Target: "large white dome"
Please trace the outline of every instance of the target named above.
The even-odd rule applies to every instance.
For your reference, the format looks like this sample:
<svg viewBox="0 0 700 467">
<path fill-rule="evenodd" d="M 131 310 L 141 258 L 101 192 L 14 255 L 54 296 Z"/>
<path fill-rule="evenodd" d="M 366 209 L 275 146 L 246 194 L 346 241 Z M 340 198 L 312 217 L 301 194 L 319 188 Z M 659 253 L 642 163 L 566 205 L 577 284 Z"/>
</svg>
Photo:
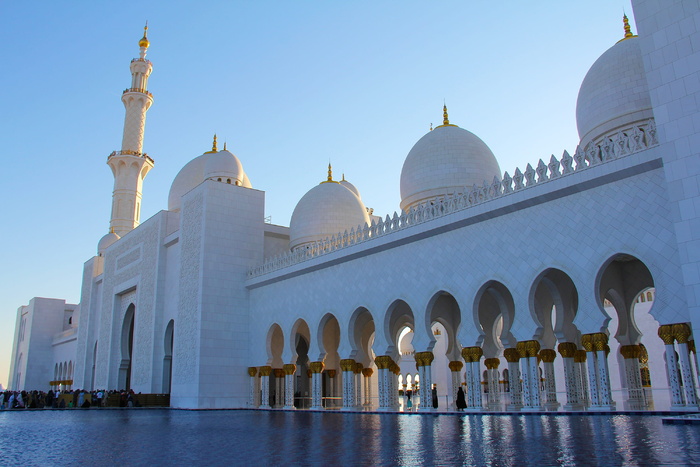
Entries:
<svg viewBox="0 0 700 467">
<path fill-rule="evenodd" d="M 481 186 L 484 181 L 491 183 L 495 177 L 500 178 L 501 171 L 497 160 L 487 145 L 473 133 L 448 123 L 438 127 L 426 134 L 413 146 L 406 159 L 402 168 L 400 184 L 401 200 L 401 209 L 406 211 L 429 200 L 460 192 L 466 187 L 476 185 Z"/>
<path fill-rule="evenodd" d="M 248 188 L 253 188 L 238 158 L 230 152 L 225 149 L 221 151 L 210 151 L 195 158 L 186 164 L 176 176 L 171 186 L 168 198 L 168 211 L 178 211 L 181 206 L 181 197 L 193 189 L 207 179 L 212 179 L 242 186 Z"/>
<path fill-rule="evenodd" d="M 370 223 L 369 215 L 358 195 L 338 182 L 334 181 L 326 181 L 308 191 L 297 204 L 292 215 L 290 223 L 290 249 L 294 250 L 309 243 L 329 238 L 335 235 Z"/>
<path fill-rule="evenodd" d="M 590 68 L 583 81 L 578 94 L 576 114 L 578 131 L 581 140 L 580 144 L 583 148 L 590 142 L 598 143 L 602 137 L 646 121 L 653 117 L 649 92 L 644 70 L 639 37 L 633 36 L 620 41 L 605 52 Z"/>
</svg>

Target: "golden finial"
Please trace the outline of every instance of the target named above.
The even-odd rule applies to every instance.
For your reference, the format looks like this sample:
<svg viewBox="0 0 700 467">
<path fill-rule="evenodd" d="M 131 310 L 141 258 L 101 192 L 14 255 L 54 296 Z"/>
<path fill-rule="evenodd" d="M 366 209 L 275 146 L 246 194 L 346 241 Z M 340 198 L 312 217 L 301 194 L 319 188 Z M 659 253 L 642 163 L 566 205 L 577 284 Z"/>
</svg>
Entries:
<svg viewBox="0 0 700 467">
<path fill-rule="evenodd" d="M 146 23 L 144 29 L 144 34 L 142 38 L 140 39 L 139 43 L 139 47 L 146 48 L 146 49 L 149 47 L 150 43 L 147 37 L 148 24 L 146 20 Z"/>
<path fill-rule="evenodd" d="M 628 18 L 623 12 L 623 23 L 625 35 L 624 36 L 619 42 L 620 42 L 629 38 L 636 37 L 631 31 L 631 29 Z"/>
<path fill-rule="evenodd" d="M 224 145 L 224 146 L 223 150 L 226 151 L 227 151 L 227 144 L 225 140 Z"/>
<path fill-rule="evenodd" d="M 443 107 L 443 125 L 449 125 L 449 121 L 447 108 L 445 104 Z"/>
<path fill-rule="evenodd" d="M 346 181 L 344 175 L 344 173 L 342 173 L 342 180 L 340 181 Z"/>
<path fill-rule="evenodd" d="M 217 136 L 218 135 L 214 134 L 212 147 L 211 151 L 204 152 L 206 153 L 204 154 L 214 153 L 218 152 L 217 145 Z"/>
<path fill-rule="evenodd" d="M 433 124 L 431 121 L 430 126 L 430 131 L 434 130 L 433 129 Z"/>
<path fill-rule="evenodd" d="M 320 183 L 327 183 L 340 183 L 338 182 L 333 180 L 332 175 L 332 167 L 330 162 L 329 161 L 327 180 L 326 180 Z"/>
</svg>

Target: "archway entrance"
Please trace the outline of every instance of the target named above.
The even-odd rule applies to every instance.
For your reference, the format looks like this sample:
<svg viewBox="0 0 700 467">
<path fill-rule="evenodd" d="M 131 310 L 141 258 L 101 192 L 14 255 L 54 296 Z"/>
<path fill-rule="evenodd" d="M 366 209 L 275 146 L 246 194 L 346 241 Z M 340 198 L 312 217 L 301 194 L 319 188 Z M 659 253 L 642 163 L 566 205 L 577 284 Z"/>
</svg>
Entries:
<svg viewBox="0 0 700 467">
<path fill-rule="evenodd" d="M 166 328 L 164 339 L 164 349 L 163 372 L 163 381 L 162 390 L 164 394 L 170 394 L 171 390 L 172 374 L 172 359 L 174 339 L 174 320 L 170 320 Z"/>
<path fill-rule="evenodd" d="M 126 311 L 122 327 L 121 340 L 121 360 L 119 370 L 119 377 L 118 381 L 119 389 L 123 389 L 127 391 L 131 390 L 132 363 L 134 330 L 135 308 L 135 304 L 130 304 Z"/>
</svg>

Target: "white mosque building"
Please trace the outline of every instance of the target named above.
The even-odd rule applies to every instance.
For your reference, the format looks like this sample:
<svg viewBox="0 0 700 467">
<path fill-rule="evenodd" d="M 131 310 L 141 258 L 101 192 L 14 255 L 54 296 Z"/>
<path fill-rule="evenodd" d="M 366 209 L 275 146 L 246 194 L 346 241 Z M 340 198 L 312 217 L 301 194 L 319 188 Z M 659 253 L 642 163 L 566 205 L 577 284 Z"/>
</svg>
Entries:
<svg viewBox="0 0 700 467">
<path fill-rule="evenodd" d="M 697 363 L 693 334 L 700 326 L 700 138 L 700 58 L 694 44 L 700 44 L 700 6 L 682 1 L 683 19 L 670 14 L 665 1 L 633 1 L 639 36 L 633 35 L 625 17 L 624 35 L 593 64 L 580 87 L 576 113 L 580 142 L 574 153 L 532 162 L 505 174 L 485 141 L 450 121 L 446 107 L 442 124 L 420 137 L 405 159 L 401 175 L 401 202 L 396 213 L 375 217 L 351 182 L 335 179 L 332 170 L 297 203 L 288 228 L 264 222 L 264 192 L 253 187 L 240 158 L 216 145 L 184 166 L 171 185 L 167 209 L 140 223 L 142 184 L 155 163 L 143 150 L 146 113 L 153 101 L 147 85 L 153 66 L 146 56 L 149 45 L 146 35 L 139 41 L 140 57 L 131 61 L 132 82 L 121 98 L 126 108 L 122 147 L 107 158 L 115 179 L 110 230 L 98 243 L 97 255 L 85 261 L 80 304 L 38 297 L 18 309 L 9 389 L 45 389 L 49 387 L 128 389 L 143 393 L 170 394 L 171 407 L 194 408 L 270 407 L 393 411 L 402 407 L 410 390 L 418 410 L 432 410 L 431 388 L 436 387 L 440 409 L 452 409 L 460 385 L 466 391 L 468 410 L 698 410 Z"/>
</svg>

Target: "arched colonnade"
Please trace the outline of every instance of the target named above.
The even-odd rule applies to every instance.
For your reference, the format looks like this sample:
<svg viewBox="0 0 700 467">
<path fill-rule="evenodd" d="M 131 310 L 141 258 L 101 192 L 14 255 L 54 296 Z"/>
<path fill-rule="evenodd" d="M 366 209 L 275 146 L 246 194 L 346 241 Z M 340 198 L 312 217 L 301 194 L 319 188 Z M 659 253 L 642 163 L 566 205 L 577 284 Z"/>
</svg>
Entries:
<svg viewBox="0 0 700 467">
<path fill-rule="evenodd" d="M 437 369 L 449 368 L 449 388 L 441 388 L 453 409 L 459 386 L 464 389 L 468 410 L 558 410 L 562 405 L 565 410 L 611 410 L 617 407 L 612 390 L 621 392 L 626 409 L 643 410 L 653 407 L 649 383 L 668 388 L 672 408 L 698 408 L 696 373 L 698 367 L 689 323 L 663 323 L 662 313 L 651 307 L 649 319 L 655 329 L 639 327 L 634 305 L 651 298 L 652 291 L 658 294 L 650 270 L 636 257 L 617 253 L 601 266 L 596 278 L 596 290 L 588 300 L 599 305 L 601 327 L 597 332 L 582 332 L 591 316 L 579 316 L 580 292 L 569 275 L 557 268 L 544 269 L 535 279 L 526 298 L 527 310 L 535 325 L 530 339 L 516 340 L 514 330 L 520 325 L 513 295 L 501 280 L 486 281 L 474 294 L 471 310 L 461 307 L 453 294 L 443 289 L 433 294 L 422 312 L 416 313 L 406 300 L 396 298 L 387 309 L 376 312 L 359 306 L 342 323 L 340 314 L 327 313 L 315 322 L 298 316 L 291 324 L 271 323 L 265 342 L 268 359 L 263 365 L 249 367 L 250 382 L 249 405 L 255 407 L 371 409 L 387 411 L 400 409 L 400 396 L 415 395 L 418 399 L 412 404 L 423 410 L 432 410 L 433 375 Z M 620 368 L 619 388 L 612 388 L 609 362 L 612 342 Z M 666 374 L 650 374 L 649 361 L 663 359 Z M 444 339 L 439 356 L 434 352 L 438 339 Z M 649 352 L 647 347 L 660 348 L 661 352 Z M 415 372 L 406 365 L 415 363 Z"/>
</svg>

